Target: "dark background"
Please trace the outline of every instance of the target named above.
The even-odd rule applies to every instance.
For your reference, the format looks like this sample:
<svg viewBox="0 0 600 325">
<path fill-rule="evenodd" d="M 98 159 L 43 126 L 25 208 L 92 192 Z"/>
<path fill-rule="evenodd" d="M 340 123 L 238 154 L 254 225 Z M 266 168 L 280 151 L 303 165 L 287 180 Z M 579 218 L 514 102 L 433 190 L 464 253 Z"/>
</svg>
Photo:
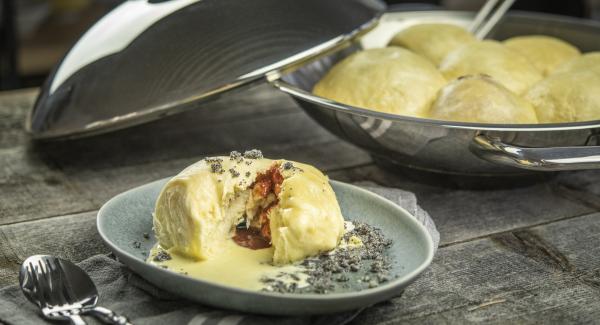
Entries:
<svg viewBox="0 0 600 325">
<path fill-rule="evenodd" d="M 41 85 L 50 70 L 74 43 L 82 33 L 107 12 L 119 4 L 123 0 L 0 0 L 0 90 L 16 89 Z M 600 0 L 517 0 L 511 9 L 543 12 L 595 19 L 600 19 Z M 445 9 L 456 10 L 477 10 L 485 0 L 460 0 L 414 1 L 388 0 L 388 5 L 407 10 Z"/>
</svg>

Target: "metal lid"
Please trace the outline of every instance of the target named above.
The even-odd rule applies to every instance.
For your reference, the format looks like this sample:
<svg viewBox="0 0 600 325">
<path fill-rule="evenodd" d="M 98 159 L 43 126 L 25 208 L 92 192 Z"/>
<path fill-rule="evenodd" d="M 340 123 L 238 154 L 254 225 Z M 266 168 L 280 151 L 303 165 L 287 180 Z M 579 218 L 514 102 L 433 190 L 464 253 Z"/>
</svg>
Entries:
<svg viewBox="0 0 600 325">
<path fill-rule="evenodd" d="M 141 123 L 191 108 L 228 90 L 273 76 L 279 72 L 348 42 L 353 36 L 374 26 L 384 6 L 379 0 L 256 0 L 249 1 L 229 0 L 173 0 L 169 1 L 131 0 L 125 2 L 106 15 L 82 36 L 48 78 L 26 122 L 27 128 L 34 138 L 73 137 L 108 131 Z"/>
</svg>

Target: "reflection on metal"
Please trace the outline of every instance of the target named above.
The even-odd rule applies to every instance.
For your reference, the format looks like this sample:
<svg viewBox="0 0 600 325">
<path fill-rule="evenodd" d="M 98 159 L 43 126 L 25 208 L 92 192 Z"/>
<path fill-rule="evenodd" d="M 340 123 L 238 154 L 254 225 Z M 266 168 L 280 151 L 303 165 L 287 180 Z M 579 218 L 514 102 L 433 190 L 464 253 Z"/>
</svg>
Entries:
<svg viewBox="0 0 600 325">
<path fill-rule="evenodd" d="M 374 138 L 380 137 L 382 135 L 390 128 L 392 124 L 391 121 L 383 120 L 378 120 L 371 117 L 367 117 L 364 122 L 358 124 Z"/>
<path fill-rule="evenodd" d="M 155 3 L 143 0 L 124 2 L 86 33 L 49 77 L 26 121 L 26 127 L 34 138 L 43 139 L 86 135 L 118 129 L 189 109 L 224 92 L 240 86 L 263 81 L 319 55 L 348 43 L 352 39 L 375 26 L 384 6 L 379 0 L 256 0 L 250 1 L 228 0 L 177 0 Z"/>
<path fill-rule="evenodd" d="M 464 123 L 424 119 L 377 112 L 347 105 L 313 95 L 311 91 L 314 85 L 335 63 L 359 49 L 354 47 L 322 58 L 291 73 L 274 82 L 275 86 L 289 94 L 318 122 L 332 132 L 377 156 L 386 158 L 398 164 L 424 170 L 451 174 L 492 176 L 499 175 L 520 175 L 536 171 L 599 168 L 600 147 L 587 147 L 589 135 L 600 133 L 600 121 L 554 124 L 494 124 Z M 574 44 L 584 51 L 599 50 L 600 46 L 597 36 L 600 31 L 600 23 L 540 14 L 514 14 L 508 16 L 497 28 L 491 38 L 504 39 L 515 35 L 530 34 L 545 34 L 562 38 Z M 388 39 L 401 27 L 427 21 L 454 21 L 464 27 L 472 17 L 464 13 L 438 11 L 434 12 L 406 12 L 388 13 L 383 16 L 378 27 L 371 33 L 365 36 L 368 46 L 381 45 L 381 40 Z M 482 139 L 493 139 L 499 141 L 487 143 Z"/>
<path fill-rule="evenodd" d="M 83 35 L 69 52 L 61 63 L 51 84 L 49 92 L 51 94 L 67 79 L 76 72 L 87 65 L 102 58 L 121 51 L 152 25 L 166 16 L 199 0 L 172 0 L 167 2 L 153 3 L 146 1 L 126 1 L 102 18 Z"/>
<path fill-rule="evenodd" d="M 586 147 L 563 147 L 541 148 L 528 148 L 516 146 L 504 143 L 497 138 L 491 137 L 484 135 L 479 135 L 475 137 L 471 146 L 471 151 L 478 156 L 488 161 L 498 164 L 539 171 L 551 171 L 568 170 L 591 169 L 600 168 L 600 146 Z"/>
</svg>

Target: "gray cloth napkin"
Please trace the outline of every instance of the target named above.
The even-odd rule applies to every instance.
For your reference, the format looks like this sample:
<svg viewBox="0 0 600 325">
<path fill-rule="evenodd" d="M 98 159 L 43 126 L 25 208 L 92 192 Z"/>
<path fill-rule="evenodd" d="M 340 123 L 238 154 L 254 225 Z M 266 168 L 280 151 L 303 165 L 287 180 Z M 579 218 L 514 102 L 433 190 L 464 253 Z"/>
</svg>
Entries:
<svg viewBox="0 0 600 325">
<path fill-rule="evenodd" d="M 277 324 L 288 325 L 296 325 L 313 324 L 318 325 L 347 324 L 359 314 L 361 310 L 338 314 L 321 316 L 287 317 L 264 316 L 243 314 L 235 311 L 221 310 L 185 300 L 155 287 L 130 271 L 127 267 L 107 255 L 97 255 L 78 263 L 92 278 L 98 288 L 100 296 L 99 306 L 103 306 L 125 315 L 135 324 L 148 324 L 231 325 Z M 28 302 L 17 284 L 0 289 L 0 323 L 24 325 L 46 323 L 36 306 Z M 359 186 L 385 197 L 401 206 L 418 219 L 428 230 L 437 248 L 439 241 L 439 233 L 429 215 L 417 205 L 416 197 L 413 193 L 391 188 L 380 187 L 373 183 L 360 183 Z M 86 317 L 87 324 L 100 324 L 94 318 Z"/>
</svg>

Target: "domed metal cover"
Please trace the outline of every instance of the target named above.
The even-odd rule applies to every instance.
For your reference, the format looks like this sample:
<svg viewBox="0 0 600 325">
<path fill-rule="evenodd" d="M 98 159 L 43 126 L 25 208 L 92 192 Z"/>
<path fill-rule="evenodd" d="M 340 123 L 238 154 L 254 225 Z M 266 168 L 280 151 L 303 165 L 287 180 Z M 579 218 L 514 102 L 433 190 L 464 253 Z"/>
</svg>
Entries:
<svg viewBox="0 0 600 325">
<path fill-rule="evenodd" d="M 53 71 L 44 86 L 26 122 L 27 128 L 34 138 L 72 137 L 103 132 L 141 123 L 190 108 L 223 92 L 251 82 L 276 77 L 278 72 L 343 44 L 359 33 L 373 27 L 385 6 L 377 0 L 180 0 L 162 1 L 130 0 L 122 4 L 106 15 L 84 34 Z"/>
</svg>

